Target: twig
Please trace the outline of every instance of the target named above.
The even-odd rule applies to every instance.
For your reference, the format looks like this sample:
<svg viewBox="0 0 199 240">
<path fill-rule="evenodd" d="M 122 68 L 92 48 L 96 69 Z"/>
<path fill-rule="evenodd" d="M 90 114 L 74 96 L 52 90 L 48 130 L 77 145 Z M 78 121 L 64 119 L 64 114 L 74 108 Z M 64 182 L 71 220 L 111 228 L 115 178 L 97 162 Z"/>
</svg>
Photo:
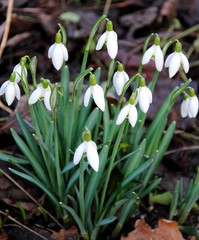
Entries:
<svg viewBox="0 0 199 240">
<path fill-rule="evenodd" d="M 185 151 L 194 150 L 198 150 L 199 148 L 199 146 L 197 145 L 195 146 L 188 146 L 177 149 L 174 149 L 166 151 L 165 156 L 171 154 L 178 152 Z"/>
<path fill-rule="evenodd" d="M 10 176 L 2 169 L 0 167 L 0 172 L 6 177 L 13 183 L 23 192 L 37 205 L 42 208 L 44 207 L 40 204 L 38 202 L 35 198 L 31 195 L 20 185 Z M 45 209 L 46 214 L 56 223 L 59 227 L 64 228 L 49 212 Z"/>
<path fill-rule="evenodd" d="M 7 217 L 9 219 L 14 222 L 20 227 L 27 230 L 40 237 L 41 239 L 48 240 L 48 239 L 44 237 L 35 231 L 29 228 L 18 221 L 12 217 L 8 215 L 6 214 L 8 213 L 4 213 L 4 212 L 0 210 L 0 213 Z"/>
<path fill-rule="evenodd" d="M 13 6 L 14 0 L 9 0 L 7 9 L 6 22 L 5 29 L 1 44 L 0 49 L 0 59 L 1 57 L 3 52 L 5 47 L 6 47 L 6 43 L 8 38 L 10 27 L 12 15 Z"/>
<path fill-rule="evenodd" d="M 13 112 L 11 109 L 4 104 L 3 103 L 0 99 L 0 108 L 1 108 L 10 114 L 14 113 Z"/>
</svg>

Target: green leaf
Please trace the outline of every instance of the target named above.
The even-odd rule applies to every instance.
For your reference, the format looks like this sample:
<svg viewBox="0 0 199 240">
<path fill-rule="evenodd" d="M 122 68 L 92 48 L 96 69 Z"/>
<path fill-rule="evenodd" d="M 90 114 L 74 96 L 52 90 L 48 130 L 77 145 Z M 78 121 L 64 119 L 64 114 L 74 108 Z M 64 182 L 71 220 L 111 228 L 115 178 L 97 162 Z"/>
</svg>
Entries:
<svg viewBox="0 0 199 240">
<path fill-rule="evenodd" d="M 121 184 L 121 188 L 125 188 L 129 183 L 133 183 L 132 182 L 136 177 L 145 172 L 145 170 L 149 168 L 149 167 L 152 163 L 151 159 L 150 161 L 149 159 L 148 161 L 144 163 L 136 169 L 129 174 L 129 175 L 125 177 Z"/>
<path fill-rule="evenodd" d="M 176 122 L 172 122 L 167 130 L 160 143 L 160 145 L 154 160 L 147 173 L 144 177 L 143 184 L 145 186 L 147 185 L 149 180 L 154 173 L 154 172 L 159 165 L 159 164 L 163 157 L 169 145 L 174 133 L 176 126 Z"/>
<path fill-rule="evenodd" d="M 109 217 L 102 220 L 96 224 L 96 227 L 100 227 L 106 225 L 107 225 L 115 221 L 117 218 L 116 216 L 111 216 L 113 217 Z"/>
<path fill-rule="evenodd" d="M 77 224 L 80 230 L 82 237 L 86 235 L 87 235 L 87 230 L 86 232 L 85 228 L 82 223 L 79 217 L 74 210 L 70 207 L 62 203 L 60 203 L 62 207 L 68 211 L 72 216 Z"/>
<path fill-rule="evenodd" d="M 9 154 L 3 153 L 2 154 L 0 150 L 0 159 L 4 161 L 13 163 L 16 164 L 14 163 L 23 164 L 29 164 L 29 161 L 26 160 L 18 157 L 15 157 Z"/>
<path fill-rule="evenodd" d="M 63 169 L 61 172 L 61 174 L 63 174 L 67 172 L 76 166 L 74 164 L 73 162 L 69 162 Z"/>
<path fill-rule="evenodd" d="M 40 152 L 36 143 L 31 133 L 26 124 L 21 116 L 17 110 L 16 112 L 16 116 L 21 129 L 24 137 L 28 146 L 31 151 L 35 156 L 36 157 L 40 159 L 41 157 L 41 152 Z"/>
<path fill-rule="evenodd" d="M 46 186 L 47 185 L 45 185 L 35 177 L 30 176 L 26 174 L 11 168 L 9 168 L 10 171 L 15 174 L 19 176 L 28 181 L 33 183 L 45 192 L 55 206 L 58 206 L 59 204 L 59 203 L 56 197 L 52 193 Z"/>
<path fill-rule="evenodd" d="M 11 129 L 11 132 L 14 139 L 16 143 L 20 149 L 26 157 L 30 163 L 34 170 L 37 174 L 40 179 L 47 184 L 48 182 L 46 175 L 43 169 L 39 163 L 37 158 L 35 157 L 27 146 L 24 142 L 16 132 L 15 130 Z"/>
<path fill-rule="evenodd" d="M 92 129 L 93 130 L 100 115 L 100 111 L 99 108 L 95 108 L 89 116 L 87 117 L 87 121 L 85 123 L 85 127 L 89 127 L 88 128 L 92 133 Z"/>
<path fill-rule="evenodd" d="M 146 146 L 146 139 L 143 139 L 138 148 L 138 151 L 131 157 L 129 157 L 128 161 L 127 159 L 127 163 L 125 167 L 126 171 L 125 172 L 125 177 L 126 177 L 131 173 L 140 165 L 143 158 Z"/>
<path fill-rule="evenodd" d="M 109 150 L 108 146 L 106 144 L 101 151 L 99 157 L 100 160 L 99 169 L 97 173 L 93 171 L 91 176 L 89 179 L 88 184 L 86 188 L 85 199 L 85 208 L 86 212 L 90 210 L 90 206 L 94 197 L 95 194 L 102 180 L 102 175 L 104 174 L 104 170 L 107 163 L 108 150 Z"/>
<path fill-rule="evenodd" d="M 77 23 L 79 22 L 81 17 L 79 16 L 81 15 L 74 13 L 76 12 L 71 12 L 70 11 L 62 13 L 59 17 L 61 20 L 68 22 L 72 22 Z"/>
</svg>

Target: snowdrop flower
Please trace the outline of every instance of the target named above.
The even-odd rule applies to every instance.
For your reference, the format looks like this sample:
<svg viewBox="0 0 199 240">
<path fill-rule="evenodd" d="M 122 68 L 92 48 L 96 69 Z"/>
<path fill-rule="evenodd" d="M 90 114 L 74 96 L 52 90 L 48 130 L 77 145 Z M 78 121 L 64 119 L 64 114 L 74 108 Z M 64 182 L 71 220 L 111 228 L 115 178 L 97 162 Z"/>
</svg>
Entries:
<svg viewBox="0 0 199 240">
<path fill-rule="evenodd" d="M 48 58 L 52 58 L 52 62 L 56 70 L 60 70 L 61 66 L 62 66 L 63 62 L 68 60 L 68 53 L 67 49 L 63 43 L 61 42 L 62 40 L 61 34 L 59 30 L 58 33 L 56 35 L 56 42 L 52 45 L 50 47 L 48 51 Z"/>
<path fill-rule="evenodd" d="M 3 83 L 0 89 L 0 95 L 1 95 L 5 94 L 5 98 L 8 105 L 9 107 L 12 104 L 16 96 L 17 100 L 19 100 L 21 96 L 20 89 L 18 85 L 18 82 L 20 81 L 17 81 L 16 76 L 18 74 L 14 73 L 11 73 L 10 78 L 10 79 Z"/>
<path fill-rule="evenodd" d="M 94 74 L 91 74 L 89 78 L 90 82 L 90 86 L 86 91 L 84 97 L 84 106 L 87 107 L 89 103 L 91 95 L 93 97 L 94 101 L 97 106 L 98 107 L 103 111 L 105 110 L 105 106 L 104 93 L 102 87 L 101 87 L 97 84 L 96 83 L 96 79 Z"/>
<path fill-rule="evenodd" d="M 146 79 L 142 78 L 140 80 L 140 86 L 138 90 L 136 91 L 138 91 L 138 95 L 136 99 L 136 103 L 139 102 L 140 109 L 145 113 L 148 111 L 149 107 L 152 102 L 152 95 L 151 91 L 147 86 L 146 88 L 145 80 Z"/>
<path fill-rule="evenodd" d="M 87 128 L 83 133 L 83 141 L 78 147 L 75 152 L 73 160 L 73 162 L 76 166 L 79 163 L 82 158 L 82 157 L 86 155 L 89 163 L 92 168 L 97 172 L 98 172 L 99 166 L 99 156 L 97 151 L 97 147 L 94 141 L 91 140 L 91 134 L 89 130 Z"/>
<path fill-rule="evenodd" d="M 115 59 L 116 56 L 118 52 L 118 45 L 117 38 L 117 34 L 114 30 L 113 32 L 113 26 L 111 21 L 108 21 L 106 24 L 106 30 L 100 37 L 98 41 L 96 46 L 96 50 L 100 50 L 105 43 L 106 43 L 107 47 L 107 50 L 109 55 L 111 59 Z"/>
<path fill-rule="evenodd" d="M 126 117 L 127 117 L 132 127 L 134 127 L 137 121 L 138 115 L 137 110 L 135 106 L 136 93 L 133 93 L 131 97 L 130 98 L 129 103 L 124 107 L 123 107 L 118 116 L 116 121 L 116 125 L 118 125 L 122 124 Z"/>
<path fill-rule="evenodd" d="M 144 65 L 146 64 L 151 60 L 149 59 L 154 58 L 155 62 L 155 65 L 158 72 L 162 71 L 163 65 L 163 59 L 164 61 L 163 53 L 160 47 L 160 39 L 157 35 L 154 41 L 154 44 L 145 52 L 142 59 L 142 64 Z"/>
<path fill-rule="evenodd" d="M 27 70 L 25 66 L 26 62 L 26 57 L 22 57 L 20 61 L 20 63 L 19 63 L 13 68 L 13 72 L 17 73 L 16 74 L 15 81 L 17 84 L 20 80 L 22 75 L 23 68 L 24 70 L 24 77 L 27 78 Z"/>
<path fill-rule="evenodd" d="M 30 96 L 29 100 L 28 101 L 29 104 L 33 104 L 37 102 L 40 98 L 44 98 L 44 103 L 47 109 L 50 111 L 52 110 L 51 108 L 50 99 L 51 93 L 51 89 L 49 85 L 50 83 L 50 81 L 45 79 L 41 78 L 40 82 L 42 83 L 38 84 L 37 88 L 34 90 Z"/>
<path fill-rule="evenodd" d="M 195 118 L 198 112 L 199 105 L 198 100 L 198 99 L 195 94 L 195 92 L 193 88 L 190 88 L 189 91 L 189 95 L 186 93 L 184 94 L 184 98 L 182 103 L 181 106 L 181 116 L 184 118 L 188 116 L 190 118 Z"/>
<path fill-rule="evenodd" d="M 118 65 L 118 69 L 113 76 L 113 84 L 116 90 L 116 93 L 119 95 L 121 95 L 123 88 L 125 84 L 129 79 L 129 78 L 128 74 L 124 71 L 123 66 L 124 65 L 120 64 Z"/>
<path fill-rule="evenodd" d="M 182 52 L 182 46 L 180 42 L 178 42 L 176 43 L 175 52 L 171 54 L 166 58 L 165 65 L 166 69 L 168 66 L 169 70 L 169 77 L 171 78 L 176 74 L 182 64 L 182 66 L 186 74 L 189 70 L 189 62 L 186 56 Z"/>
</svg>

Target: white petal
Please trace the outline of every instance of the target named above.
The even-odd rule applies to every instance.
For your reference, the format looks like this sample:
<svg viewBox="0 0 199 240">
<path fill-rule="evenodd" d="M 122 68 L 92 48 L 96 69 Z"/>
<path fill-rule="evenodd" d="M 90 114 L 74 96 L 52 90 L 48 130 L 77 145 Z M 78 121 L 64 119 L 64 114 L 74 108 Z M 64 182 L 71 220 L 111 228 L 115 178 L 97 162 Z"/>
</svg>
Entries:
<svg viewBox="0 0 199 240">
<path fill-rule="evenodd" d="M 169 67 L 170 63 L 170 59 L 171 60 L 175 53 L 175 52 L 171 54 L 166 58 L 165 65 L 166 68 Z"/>
<path fill-rule="evenodd" d="M 189 117 L 195 118 L 198 112 L 199 105 L 198 103 L 198 99 L 195 95 L 194 97 L 190 97 L 188 112 Z"/>
<path fill-rule="evenodd" d="M 96 46 L 96 50 L 100 50 L 104 44 L 107 38 L 107 31 L 105 31 L 100 37 L 98 41 Z"/>
<path fill-rule="evenodd" d="M 99 156 L 97 150 L 94 146 L 91 140 L 89 143 L 88 141 L 87 150 L 87 155 L 88 161 L 92 168 L 97 172 L 99 168 Z"/>
<path fill-rule="evenodd" d="M 161 46 L 156 46 L 155 53 L 155 64 L 156 68 L 159 72 L 162 71 L 163 67 L 164 57 L 163 58 L 163 53 L 160 47 Z"/>
<path fill-rule="evenodd" d="M 189 62 L 186 56 L 182 53 L 181 54 L 181 61 L 183 68 L 186 74 L 189 70 Z"/>
<path fill-rule="evenodd" d="M 64 44 L 61 44 L 63 56 L 63 59 L 66 61 L 68 61 L 68 51 Z"/>
<path fill-rule="evenodd" d="M 134 127 L 137 121 L 138 116 L 136 107 L 134 106 L 136 105 L 130 105 L 129 114 L 129 118 L 128 116 L 129 120 L 129 121 L 132 127 Z"/>
<path fill-rule="evenodd" d="M 130 104 L 128 104 L 124 107 L 123 107 L 118 116 L 116 121 L 116 125 L 120 125 L 125 119 L 129 113 Z"/>
<path fill-rule="evenodd" d="M 5 92 L 7 87 L 10 82 L 10 80 L 7 80 L 7 81 L 3 83 L 0 89 L 0 95 L 3 95 Z"/>
<path fill-rule="evenodd" d="M 84 142 L 80 144 L 76 150 L 73 158 L 73 163 L 76 165 L 79 163 L 82 157 L 84 152 L 85 152 L 85 142 Z"/>
<path fill-rule="evenodd" d="M 169 68 L 169 77 L 171 78 L 176 74 L 180 67 L 181 62 L 181 58 L 180 54 L 176 52 L 173 56 L 170 61 Z"/>
<path fill-rule="evenodd" d="M 181 105 L 181 115 L 183 118 L 187 117 L 188 113 L 188 109 L 190 98 L 189 100 L 189 96 L 188 99 L 187 97 L 185 101 L 184 99 Z"/>
<path fill-rule="evenodd" d="M 152 94 L 151 90 L 147 87 L 145 85 L 145 90 L 147 95 L 148 95 L 150 105 L 152 102 Z"/>
<path fill-rule="evenodd" d="M 152 96 L 150 95 L 150 91 L 146 86 L 144 87 L 140 87 L 139 96 L 139 105 L 141 110 L 145 113 L 148 111 L 151 99 L 152 99 Z"/>
<path fill-rule="evenodd" d="M 105 106 L 104 93 L 102 87 L 100 87 L 97 83 L 95 86 L 91 86 L 91 89 L 94 101 L 97 106 L 103 111 L 105 110 Z"/>
<path fill-rule="evenodd" d="M 40 86 L 35 90 L 34 90 L 30 96 L 29 100 L 28 101 L 29 104 L 33 104 L 37 102 L 39 99 L 39 98 L 43 96 L 43 88 L 44 87 Z"/>
<path fill-rule="evenodd" d="M 55 70 L 60 70 L 61 67 L 63 63 L 63 54 L 61 42 L 60 44 L 56 44 L 53 50 L 52 55 L 52 62 L 54 66 L 57 69 Z"/>
<path fill-rule="evenodd" d="M 51 91 L 49 86 L 48 88 L 44 90 L 44 103 L 47 109 L 50 111 L 53 110 L 51 108 L 50 101 Z"/>
<path fill-rule="evenodd" d="M 118 95 L 121 95 L 123 88 L 126 82 L 126 81 L 123 74 L 121 74 L 123 73 L 118 71 L 114 74 L 113 83 L 113 84 L 115 88 Z"/>
<path fill-rule="evenodd" d="M 115 87 L 116 84 L 119 72 L 120 71 L 116 71 L 113 76 L 113 84 Z"/>
<path fill-rule="evenodd" d="M 56 45 L 54 42 L 53 46 L 52 44 L 48 50 L 48 58 L 52 58 L 52 56 L 53 50 Z"/>
<path fill-rule="evenodd" d="M 15 95 L 17 99 L 18 100 L 19 100 L 21 96 L 20 89 L 17 83 L 14 83 L 15 91 Z"/>
<path fill-rule="evenodd" d="M 136 105 L 138 103 L 139 99 L 140 87 L 136 89 L 137 91 L 137 93 L 134 105 Z"/>
<path fill-rule="evenodd" d="M 91 93 L 91 87 L 89 87 L 86 91 L 84 97 L 84 106 L 87 107 L 88 106 L 91 95 L 92 91 Z"/>
<path fill-rule="evenodd" d="M 10 106 L 13 102 L 15 98 L 15 90 L 14 83 L 10 82 L 7 86 L 5 94 L 5 96 L 8 106 Z"/>
<path fill-rule="evenodd" d="M 129 78 L 128 74 L 124 71 L 122 73 L 124 77 L 126 83 L 129 79 Z"/>
<path fill-rule="evenodd" d="M 152 56 L 155 52 L 155 45 L 152 45 L 144 54 L 142 59 L 142 63 L 143 65 L 148 63 L 150 60 Z"/>
<path fill-rule="evenodd" d="M 109 31 L 111 32 L 108 32 L 107 41 L 107 50 L 110 57 L 110 58 L 115 59 L 116 56 L 118 52 L 118 47 L 117 36 L 116 38 L 117 34 L 113 31 Z"/>
<path fill-rule="evenodd" d="M 16 72 L 15 82 L 18 83 L 20 81 L 21 71 L 22 73 L 22 68 L 20 64 L 19 63 L 13 68 L 13 72 Z M 27 73 L 27 70 L 26 71 Z"/>
</svg>

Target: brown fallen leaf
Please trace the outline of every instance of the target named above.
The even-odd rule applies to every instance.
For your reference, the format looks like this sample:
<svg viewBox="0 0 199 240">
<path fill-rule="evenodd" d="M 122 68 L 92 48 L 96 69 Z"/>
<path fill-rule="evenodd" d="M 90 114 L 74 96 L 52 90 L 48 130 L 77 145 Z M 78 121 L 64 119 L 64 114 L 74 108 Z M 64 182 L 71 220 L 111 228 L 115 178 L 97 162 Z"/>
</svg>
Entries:
<svg viewBox="0 0 199 240">
<path fill-rule="evenodd" d="M 158 227 L 153 229 L 142 219 L 140 219 L 136 221 L 135 226 L 135 230 L 129 233 L 127 237 L 122 236 L 121 239 L 122 240 L 151 240 L 149 239 L 158 240 L 185 240 L 182 235 L 178 228 L 178 224 L 176 221 L 172 221 L 164 219 L 159 219 L 158 223 Z"/>
<path fill-rule="evenodd" d="M 8 240 L 8 236 L 3 230 L 1 231 L 0 232 L 0 239 L 3 240 Z"/>
<path fill-rule="evenodd" d="M 67 240 L 72 239 L 79 240 L 81 236 L 80 236 L 76 227 L 71 227 L 71 228 L 67 230 L 63 229 L 62 229 L 58 232 L 53 232 L 53 234 L 51 236 L 51 240 L 65 240 L 69 239 Z"/>
</svg>

